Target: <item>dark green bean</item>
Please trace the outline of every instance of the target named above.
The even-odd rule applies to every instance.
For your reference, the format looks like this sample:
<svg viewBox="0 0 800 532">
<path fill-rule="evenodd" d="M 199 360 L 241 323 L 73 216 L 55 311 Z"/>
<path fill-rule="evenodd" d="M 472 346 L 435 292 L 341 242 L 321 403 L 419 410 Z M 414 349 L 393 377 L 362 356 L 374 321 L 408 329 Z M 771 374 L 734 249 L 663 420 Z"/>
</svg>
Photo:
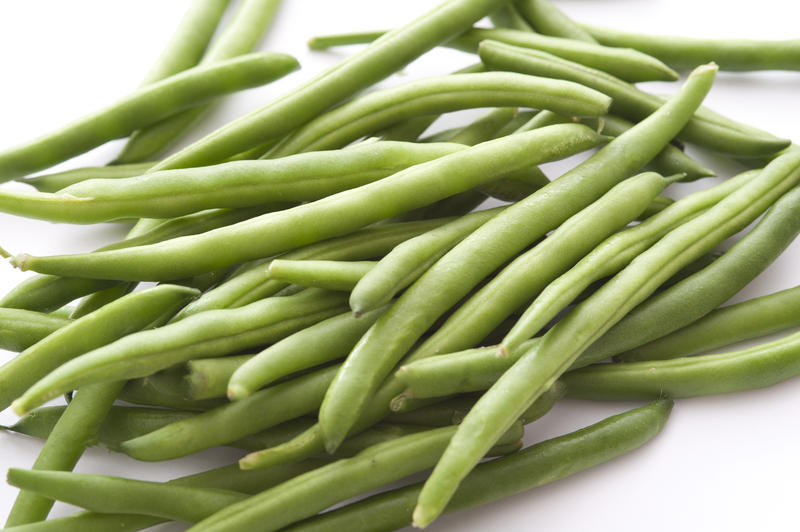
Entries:
<svg viewBox="0 0 800 532">
<path fill-rule="evenodd" d="M 615 356 L 615 360 L 626 362 L 684 357 L 742 341 L 772 334 L 800 325 L 800 286 L 774 293 L 716 309 L 695 322 L 650 342 Z"/>
<path fill-rule="evenodd" d="M 349 232 L 386 218 L 430 203 L 473 187 L 509 172 L 582 151 L 597 144 L 600 139 L 595 132 L 580 124 L 562 124 L 486 142 L 402 171 L 376 182 L 277 213 L 271 213 L 228 227 L 147 246 L 85 254 L 48 257 L 17 256 L 15 264 L 23 269 L 34 269 L 40 273 L 129 280 L 157 280 L 178 279 L 278 253 Z"/>
<path fill-rule="evenodd" d="M 609 74 L 544 52 L 492 41 L 486 41 L 481 44 L 479 52 L 482 60 L 491 68 L 517 71 L 575 81 L 592 87 L 612 97 L 611 112 L 633 121 L 639 121 L 660 107 L 663 100 L 657 96 L 649 94 Z M 774 154 L 789 145 L 789 141 L 772 136 L 749 127 L 739 125 L 728 119 L 720 121 L 719 116 L 704 109 L 697 112 L 677 137 L 681 139 L 718 152 L 741 157 L 756 157 Z"/>
<path fill-rule="evenodd" d="M 535 444 L 515 454 L 478 465 L 464 480 L 445 511 L 450 512 L 488 503 L 568 476 L 636 449 L 659 433 L 666 421 L 672 406 L 672 401 L 663 400 L 614 416 L 575 432 Z M 320 515 L 287 528 L 285 532 L 331 532 L 356 529 L 362 532 L 380 532 L 397 529 L 412 524 L 411 511 L 418 497 L 422 483 L 412 485 L 373 496 L 361 501 Z"/>
<path fill-rule="evenodd" d="M 119 398 L 126 402 L 134 404 L 169 408 L 181 410 L 206 411 L 228 403 L 223 399 L 224 393 L 216 398 L 193 398 L 188 383 L 184 378 L 185 374 L 182 368 L 176 367 L 165 370 L 143 378 L 130 380 L 123 389 Z"/>
<path fill-rule="evenodd" d="M 43 313 L 18 309 L 0 308 L 0 349 L 18 352 L 24 350 L 38 342 L 52 333 L 70 323 L 69 319 L 62 318 Z"/>
<path fill-rule="evenodd" d="M 52 166 L 116 138 L 124 137 L 137 129 L 162 119 L 176 112 L 199 104 L 224 94 L 250 87 L 257 86 L 287 74 L 299 66 L 295 59 L 282 54 L 261 53 L 246 55 L 212 65 L 193 68 L 142 88 L 114 104 L 70 124 L 61 129 L 0 153 L 0 181 L 12 179 Z"/>
</svg>

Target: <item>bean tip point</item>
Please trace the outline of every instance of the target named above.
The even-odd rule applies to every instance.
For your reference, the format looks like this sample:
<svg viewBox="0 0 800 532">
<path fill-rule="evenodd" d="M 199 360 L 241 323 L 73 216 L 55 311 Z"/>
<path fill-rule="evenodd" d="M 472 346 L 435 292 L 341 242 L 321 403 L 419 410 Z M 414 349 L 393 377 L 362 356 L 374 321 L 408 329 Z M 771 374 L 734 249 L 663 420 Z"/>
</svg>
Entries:
<svg viewBox="0 0 800 532">
<path fill-rule="evenodd" d="M 509 355 L 509 354 L 508 350 L 504 344 L 499 344 L 497 347 L 496 355 L 500 358 L 507 359 Z"/>
<path fill-rule="evenodd" d="M 27 271 L 31 257 L 28 253 L 23 253 L 13 256 L 9 255 L 8 258 L 11 265 L 23 271 Z"/>
<path fill-rule="evenodd" d="M 234 385 L 228 387 L 227 392 L 227 396 L 230 401 L 236 401 L 241 400 L 246 398 L 250 395 L 249 390 L 240 385 Z"/>
</svg>

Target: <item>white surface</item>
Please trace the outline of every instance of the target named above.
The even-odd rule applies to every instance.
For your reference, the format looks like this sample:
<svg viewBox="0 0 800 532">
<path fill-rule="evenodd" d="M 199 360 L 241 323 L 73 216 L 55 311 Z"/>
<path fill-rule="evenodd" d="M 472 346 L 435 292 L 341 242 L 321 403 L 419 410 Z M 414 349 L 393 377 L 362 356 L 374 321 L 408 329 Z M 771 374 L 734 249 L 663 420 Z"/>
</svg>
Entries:
<svg viewBox="0 0 800 532">
<path fill-rule="evenodd" d="M 800 403 L 800 381 L 795 379 L 766 390 L 731 395 L 678 401 L 669 424 L 658 438 L 638 451 L 574 477 L 489 506 L 442 518 L 430 529 L 442 531 L 487 530 L 611 531 L 622 532 L 687 530 L 768 531 L 797 530 L 795 481 L 800 471 L 796 449 L 800 443 L 796 406 Z M 9 146 L 52 129 L 135 88 L 175 26 L 188 1 L 29 0 L 0 2 L 0 147 Z M 740 3 L 706 0 L 564 0 L 559 5 L 577 20 L 644 31 L 714 37 L 797 38 L 798 4 L 782 0 Z M 394 2 L 287 0 L 262 48 L 296 54 L 304 69 L 277 83 L 230 98 L 201 124 L 204 133 L 260 105 L 350 53 L 349 49 L 311 53 L 303 45 L 311 35 L 392 27 L 425 11 L 432 2 L 425 0 Z M 721 73 L 706 103 L 732 117 L 795 140 L 800 140 L 800 113 L 797 102 L 800 73 Z M 0 215 L 0 245 L 13 252 L 48 254 L 83 251 L 122 237 L 125 229 L 112 225 L 88 227 L 49 224 Z M 169 463 L 143 464 L 91 448 L 79 464 L 78 471 L 107 473 L 140 478 L 165 479 L 226 463 L 238 456 L 235 451 L 212 451 Z M 572 430 L 633 406 L 629 404 L 601 404 L 564 400 L 543 420 L 528 428 L 526 439 L 528 443 Z M 798 284 L 800 248 L 797 244 L 735 299 L 740 300 Z M 438 50 L 386 82 L 449 72 L 472 61 L 468 55 Z M 0 469 L 31 466 L 39 449 L 38 441 L 0 432 Z M 118 140 L 61 167 L 107 163 L 122 145 Z M 0 262 L 0 293 L 5 293 L 26 276 Z M 0 487 L 0 519 L 5 519 L 16 491 L 4 485 Z M 704 160 L 725 177 L 737 169 L 722 159 L 705 156 Z M 15 415 L 8 411 L 0 413 L 0 423 L 12 423 Z M 653 90 L 672 93 L 675 84 L 658 84 Z M 72 508 L 57 504 L 54 515 L 70 514 Z M 548 169 L 552 178 L 565 168 L 562 164 Z M 172 524 L 160 530 L 183 530 L 183 525 Z"/>
</svg>

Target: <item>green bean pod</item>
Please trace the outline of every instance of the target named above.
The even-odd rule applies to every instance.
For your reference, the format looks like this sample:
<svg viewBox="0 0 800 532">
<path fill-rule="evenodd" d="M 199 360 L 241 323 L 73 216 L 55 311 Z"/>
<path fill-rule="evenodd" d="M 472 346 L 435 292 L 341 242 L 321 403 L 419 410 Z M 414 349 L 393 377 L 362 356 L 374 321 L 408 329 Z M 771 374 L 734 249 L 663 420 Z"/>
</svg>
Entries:
<svg viewBox="0 0 800 532">
<path fill-rule="evenodd" d="M 675 229 L 645 252 L 589 298 L 577 306 L 545 335 L 540 343 L 521 357 L 479 401 L 467 416 L 420 494 L 420 500 L 414 514 L 415 522 L 423 526 L 431 522 L 444 508 L 460 482 L 478 461 L 486 448 L 536 397 L 568 368 L 589 345 L 679 269 L 700 256 L 759 216 L 771 203 L 800 180 L 800 153 L 790 153 L 776 159 L 762 171 L 759 177 L 728 196 L 705 213 Z"/>
<path fill-rule="evenodd" d="M 35 344 L 57 330 L 69 324 L 70 320 L 38 312 L 9 308 L 0 308 L 0 349 L 18 352 L 22 351 Z"/>
<path fill-rule="evenodd" d="M 186 363 L 183 378 L 188 387 L 188 396 L 194 399 L 204 399 L 227 397 L 228 382 L 235 371 L 252 358 L 253 354 L 233 355 L 221 357 L 191 360 Z"/>
<path fill-rule="evenodd" d="M 119 282 L 103 280 L 99 282 L 95 280 L 79 278 L 63 278 L 47 275 L 36 275 L 26 279 L 17 285 L 0 300 L 0 307 L 11 308 L 48 313 L 61 308 L 78 298 L 117 284 Z"/>
<path fill-rule="evenodd" d="M 492 13 L 489 17 L 494 27 L 510 28 L 522 31 L 533 31 L 530 25 L 524 17 L 520 13 L 516 4 L 509 3 Z"/>
<path fill-rule="evenodd" d="M 376 261 L 339 261 L 274 259 L 269 266 L 269 272 L 270 278 L 301 286 L 323 288 L 331 290 L 349 291 L 376 265 Z"/>
<path fill-rule="evenodd" d="M 197 235 L 173 239 L 166 243 L 96 253 L 37 258 L 27 255 L 17 256 L 15 264 L 23 269 L 33 269 L 41 273 L 127 280 L 154 280 L 179 279 L 253 259 L 265 257 L 329 238 L 342 235 L 383 219 L 430 203 L 468 189 L 512 171 L 549 160 L 559 159 L 594 146 L 599 140 L 597 134 L 585 126 L 574 124 L 563 124 L 482 143 L 397 173 L 382 180 L 277 213 L 271 213 L 238 224 Z"/>
<path fill-rule="evenodd" d="M 541 51 L 522 48 L 499 42 L 487 41 L 481 43 L 479 52 L 482 60 L 491 68 L 520 71 L 525 73 L 575 81 L 596 89 L 612 97 L 611 112 L 633 121 L 639 121 L 657 109 L 664 101 L 659 97 L 645 92 L 607 73 Z M 718 115 L 703 110 L 698 112 L 678 134 L 678 138 L 717 152 L 740 157 L 758 157 L 776 153 L 789 145 L 788 141 L 748 127 L 734 127 L 732 120 L 719 121 Z"/>
<path fill-rule="evenodd" d="M 503 209 L 497 208 L 468 214 L 439 227 L 397 245 L 371 270 L 355 285 L 350 296 L 349 303 L 354 312 L 360 314 L 377 308 L 389 302 L 398 292 L 412 283 L 437 260 L 464 238 Z"/>
<path fill-rule="evenodd" d="M 314 367 L 346 356 L 361 337 L 386 309 L 379 309 L 360 315 L 347 312 L 322 321 L 285 338 L 250 358 L 231 375 L 227 388 L 227 396 L 232 400 L 241 400 L 261 388 L 279 379 L 295 372 Z"/>
<path fill-rule="evenodd" d="M 600 400 L 624 400 L 651 397 L 692 397 L 736 392 L 767 387 L 796 376 L 800 374 L 800 333 L 795 333 L 779 339 L 742 350 L 714 354 L 659 360 L 612 364 L 593 365 L 566 373 L 562 378 L 569 390 L 570 396 Z"/>
<path fill-rule="evenodd" d="M 137 129 L 155 122 L 179 111 L 231 92 L 264 84 L 290 72 L 299 66 L 294 58 L 283 54 L 261 53 L 246 55 L 213 65 L 192 68 L 163 80 L 143 87 L 118 102 L 82 118 L 56 131 L 0 153 L 0 182 L 12 179 L 52 166 L 114 139 L 126 136 Z"/>
<path fill-rule="evenodd" d="M 195 525 L 194 532 L 205 532 L 218 531 L 235 532 L 251 530 L 255 527 L 265 532 L 278 529 L 301 519 L 309 517 L 335 503 L 429 467 L 434 463 L 454 431 L 454 427 L 444 427 L 417 433 L 371 447 L 352 458 L 342 460 L 300 476 L 237 504 L 232 505 Z M 514 434 L 509 441 L 514 441 L 520 435 Z"/>
<path fill-rule="evenodd" d="M 594 201 L 645 164 L 683 127 L 710 87 L 716 71 L 709 65 L 699 70 L 669 104 L 602 148 L 590 158 L 524 200 L 509 207 L 483 225 L 446 254 L 406 291 L 379 320 L 355 348 L 363 352 L 355 356 L 369 358 L 365 353 L 370 351 L 377 360 L 392 359 L 397 362 L 430 326 L 484 278 L 533 242 Z M 369 414 L 361 420 L 352 403 L 333 410 L 337 415 L 329 420 L 325 435 L 326 445 L 332 449 L 356 423 L 366 423 L 374 416 L 378 419 L 387 412 L 383 400 L 388 401 L 402 391 L 402 384 L 391 382 L 385 385 L 380 398 L 367 400 L 370 383 L 357 394 L 362 406 L 370 401 Z M 435 353 L 413 353 L 408 360 L 429 356 Z M 561 125 L 535 130 L 530 134 L 568 125 Z"/>
<path fill-rule="evenodd" d="M 90 179 L 116 179 L 132 177 L 143 174 L 153 166 L 156 162 L 144 162 L 122 165 L 94 167 L 83 167 L 50 174 L 40 175 L 17 180 L 36 188 L 39 192 L 54 193 L 70 185 Z"/>
<path fill-rule="evenodd" d="M 687 356 L 735 343 L 776 333 L 800 325 L 800 287 L 795 287 L 716 309 L 695 322 L 650 342 L 615 356 L 615 360 L 626 362 L 667 359 Z"/>
<path fill-rule="evenodd" d="M 427 51 L 470 27 L 475 22 L 492 12 L 502 4 L 502 0 L 449 0 L 407 24 L 391 32 L 362 50 L 273 102 L 223 127 L 161 162 L 158 169 L 188 167 L 213 164 L 271 140 L 281 137 L 317 116 L 330 107 L 397 71 Z"/>
<path fill-rule="evenodd" d="M 454 144 L 419 144 L 392 142 L 378 142 L 356 146 L 347 150 L 316 152 L 266 161 L 236 161 L 208 167 L 161 171 L 131 178 L 82 181 L 52 194 L 12 190 L 0 191 L 0 211 L 50 221 L 85 224 L 128 218 L 171 218 L 214 208 L 244 208 L 262 205 L 266 203 L 311 201 L 375 181 L 412 166 L 458 151 L 464 147 Z"/>
<path fill-rule="evenodd" d="M 548 0 L 520 0 L 515 4 L 520 13 L 530 24 L 535 31 L 545 35 L 564 38 L 593 43 L 597 42 L 587 31 L 568 17 Z M 701 64 L 709 61 L 701 61 L 696 64 Z"/>
<path fill-rule="evenodd" d="M 193 398 L 189 390 L 189 384 L 185 381 L 183 367 L 172 367 L 143 378 L 129 380 L 120 394 L 119 399 L 132 404 L 191 411 L 206 411 L 227 403 L 223 394 L 216 398 L 204 399 Z"/>
<path fill-rule="evenodd" d="M 607 461 L 639 447 L 657 435 L 665 424 L 672 407 L 672 401 L 661 400 L 648 405 L 616 415 L 574 432 L 535 444 L 515 454 L 480 464 L 463 481 L 444 512 L 452 512 L 488 503 L 568 476 Z M 419 483 L 382 493 L 323 514 L 289 527 L 285 532 L 330 532 L 342 530 L 358 530 L 362 532 L 380 532 L 402 528 L 411 524 L 413 507 L 419 495 L 422 484 Z"/>
<path fill-rule="evenodd" d="M 310 414 L 318 409 L 325 391 L 339 366 L 331 366 L 261 390 L 242 400 L 228 403 L 190 418 L 176 422 L 144 435 L 122 442 L 120 447 L 124 453 L 138 460 L 151 461 L 166 460 L 183 456 L 208 448 L 228 443 L 294 418 Z"/>
<path fill-rule="evenodd" d="M 13 403 L 14 411 L 21 415 L 42 403 L 77 387 L 92 383 L 143 377 L 175 364 L 195 358 L 221 355 L 275 341 L 341 311 L 347 297 L 341 294 L 310 289 L 293 296 L 268 299 L 242 308 L 208 312 L 152 330 L 139 332 L 90 351 L 61 365 L 40 379 Z"/>
<path fill-rule="evenodd" d="M 580 365 L 599 361 L 663 336 L 695 321 L 710 312 L 736 294 L 774 261 L 800 233 L 800 186 L 782 195 L 752 230 L 712 264 L 683 280 L 639 306 L 608 331 L 581 355 Z"/>
<path fill-rule="evenodd" d="M 200 62 L 206 64 L 235 57 L 252 51 L 272 20 L 281 0 L 248 0 L 241 3 L 232 21 L 222 32 L 217 40 L 213 42 Z M 169 117 L 146 128 L 133 133 L 113 163 L 117 165 L 147 160 L 157 156 L 203 115 L 210 106 L 206 105 L 191 109 Z"/>
<path fill-rule="evenodd" d="M 547 286 L 526 310 L 502 341 L 512 359 L 518 351 L 517 347 L 524 341 L 534 336 L 594 282 L 618 272 L 670 231 L 708 209 L 757 176 L 759 171 L 748 171 L 708 189 L 692 193 L 640 224 L 610 237 L 582 259 L 574 267 Z"/>
<path fill-rule="evenodd" d="M 603 94 L 576 84 L 555 83 L 551 80 L 509 73 L 483 72 L 484 73 L 449 75 L 427 78 L 410 82 L 391 88 L 375 91 L 355 99 L 305 124 L 268 153 L 268 157 L 274 158 L 302 152 L 341 148 L 361 137 L 413 116 L 436 114 L 470 108 L 513 106 L 550 109 L 560 113 L 579 116 L 595 116 L 610 103 Z"/>
<path fill-rule="evenodd" d="M 189 299 L 199 294 L 196 290 L 173 285 L 163 285 L 148 290 L 130 294 L 56 331 L 24 351 L 0 368 L 0 406 L 4 409 L 30 386 L 56 368 L 79 355 L 142 329 L 158 326 L 166 321 Z"/>
<path fill-rule="evenodd" d="M 719 39 L 657 35 L 643 35 L 607 28 L 585 25 L 581 26 L 598 41 L 609 46 L 632 48 L 658 58 L 677 70 L 688 70 L 699 64 L 712 61 L 718 64 L 721 70 L 734 71 L 775 70 L 800 70 L 800 39 L 779 40 L 731 39 Z"/>
</svg>

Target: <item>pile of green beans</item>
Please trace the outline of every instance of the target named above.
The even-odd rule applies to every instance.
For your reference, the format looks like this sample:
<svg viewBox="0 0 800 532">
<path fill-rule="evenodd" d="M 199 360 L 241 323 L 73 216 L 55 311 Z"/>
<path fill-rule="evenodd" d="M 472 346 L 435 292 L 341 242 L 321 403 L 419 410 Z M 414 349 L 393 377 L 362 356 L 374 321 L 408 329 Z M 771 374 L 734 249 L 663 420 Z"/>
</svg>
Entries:
<svg viewBox="0 0 800 532">
<path fill-rule="evenodd" d="M 300 67 L 288 54 L 258 51 L 258 42 L 279 12 L 280 0 L 241 0 L 236 14 L 227 14 L 229 0 L 193 0 L 173 36 L 136 90 L 109 106 L 27 143 L 0 151 L 0 212 L 10 215 L 67 224 L 133 223 L 125 238 L 89 252 L 52 255 L 0 248 L 0 260 L 35 273 L 0 297 L 0 349 L 19 353 L 0 366 L 0 407 L 20 416 L 1 431 L 45 440 L 34 464 L 8 469 L 7 483 L 21 489 L 4 524 L 12 532 L 140 530 L 168 521 L 190 522 L 192 532 L 388 530 L 431 525 L 440 514 L 482 504 L 563 478 L 642 446 L 662 429 L 677 399 L 761 389 L 800 374 L 800 286 L 723 307 L 784 252 L 800 232 L 800 150 L 789 141 L 704 107 L 718 71 L 800 70 L 798 41 L 718 40 L 649 36 L 586 25 L 571 19 L 548 0 L 447 0 L 399 28 L 310 38 L 309 49 L 366 44 L 332 68 L 174 153 L 161 157 L 220 96 L 273 81 Z M 72 471 L 87 448 L 97 445 L 142 463 L 172 460 L 225 446 L 237 463 L 163 483 Z M 653 401 L 571 433 L 522 447 L 525 429 L 568 399 Z M 480 63 L 422 79 L 378 83 L 439 45 L 463 50 Z M 108 165 L 47 170 L 116 138 L 129 140 Z M 690 72 L 668 98 L 653 94 L 638 81 L 677 82 L 676 70 Z M 486 108 L 480 117 L 448 129 L 451 112 Z M 55 500 L 84 508 L 84 512 L 47 520 Z M 744 349 L 733 343 L 784 333 Z M 672 194 L 682 181 L 694 192 Z M 559 176 L 542 163 L 567 167 Z M 752 169 L 731 176 L 743 160 Z M 64 395 L 67 405 L 44 405 Z"/>
</svg>

